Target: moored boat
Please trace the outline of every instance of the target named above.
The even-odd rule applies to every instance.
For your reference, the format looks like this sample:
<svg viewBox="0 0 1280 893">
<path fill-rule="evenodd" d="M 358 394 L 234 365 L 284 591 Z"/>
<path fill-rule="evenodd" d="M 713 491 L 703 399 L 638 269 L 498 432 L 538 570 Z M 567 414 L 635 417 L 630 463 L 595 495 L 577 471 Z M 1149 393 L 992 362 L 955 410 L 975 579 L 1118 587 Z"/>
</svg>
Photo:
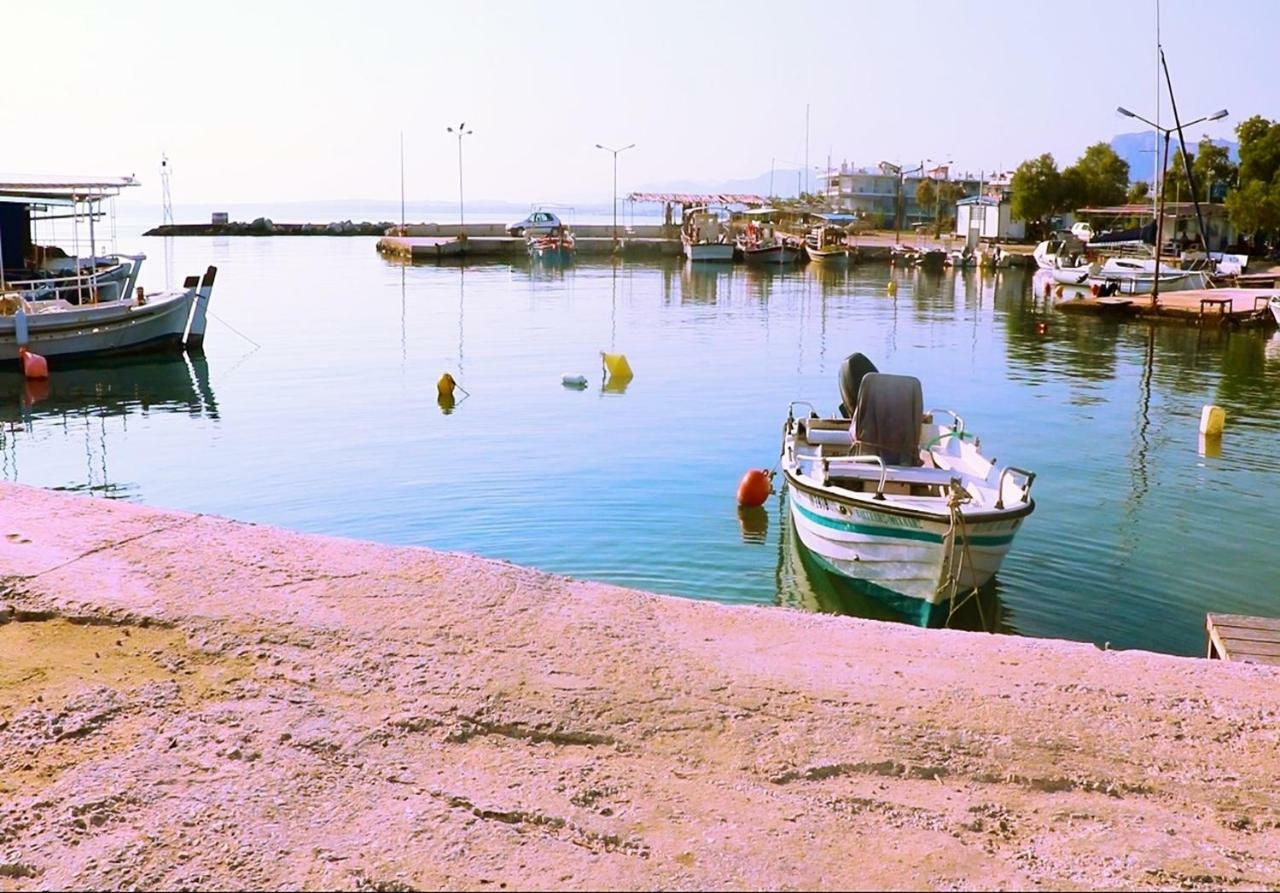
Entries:
<svg viewBox="0 0 1280 893">
<path fill-rule="evenodd" d="M 681 228 L 681 238 L 685 256 L 692 262 L 733 262 L 736 248 L 730 237 L 727 222 L 729 212 L 703 206 L 692 208 L 685 214 Z"/>
<path fill-rule="evenodd" d="M 181 289 L 147 292 L 135 288 L 143 256 L 118 254 L 99 255 L 92 223 L 101 215 L 100 204 L 128 186 L 138 185 L 131 177 L 108 180 L 33 180 L 0 183 L 0 361 L 17 361 L 21 348 L 45 357 L 81 357 L 182 348 L 197 350 L 203 345 L 208 305 L 217 269 L 209 267 L 203 277 L 188 277 Z M 74 225 L 70 252 L 60 246 L 38 244 L 32 233 L 47 220 L 69 219 Z M 79 227 L 85 218 L 90 233 L 87 246 L 80 243 Z M 89 249 L 87 257 L 78 256 L 81 246 Z"/>
<path fill-rule="evenodd" d="M 784 429 L 781 464 L 789 491 L 792 524 L 804 548 L 828 571 L 846 578 L 915 622 L 928 626 L 941 622 L 967 596 L 987 584 L 997 572 L 1023 520 L 1035 510 L 1030 494 L 1034 473 L 987 459 L 960 417 L 947 409 L 924 413 L 921 385 L 915 377 L 880 374 L 864 356 L 855 353 L 841 366 L 840 387 L 851 417 L 819 418 L 805 402 L 792 402 Z M 796 415 L 797 406 L 809 408 L 809 415 Z"/>
<path fill-rule="evenodd" d="M 805 238 L 805 250 L 810 260 L 830 265 L 847 265 L 850 259 L 850 253 L 846 242 L 844 229 L 835 226 L 825 225 L 812 228 Z"/>
<path fill-rule="evenodd" d="M 1272 314 L 1278 325 L 1280 325 L 1280 296 L 1272 296 L 1269 301 L 1269 307 Z"/>
<path fill-rule="evenodd" d="M 549 233 L 527 236 L 527 246 L 531 257 L 541 261 L 562 263 L 573 260 L 575 249 L 575 240 L 573 235 L 566 226 L 561 225 Z"/>
</svg>

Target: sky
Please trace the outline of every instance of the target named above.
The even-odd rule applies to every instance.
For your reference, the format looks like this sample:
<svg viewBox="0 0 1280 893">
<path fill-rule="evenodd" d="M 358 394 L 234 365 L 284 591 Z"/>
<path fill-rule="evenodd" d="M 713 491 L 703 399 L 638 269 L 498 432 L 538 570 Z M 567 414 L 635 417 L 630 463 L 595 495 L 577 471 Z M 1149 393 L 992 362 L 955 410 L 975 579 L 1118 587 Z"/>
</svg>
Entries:
<svg viewBox="0 0 1280 893">
<path fill-rule="evenodd" d="M 1047 150 L 1065 167 L 1089 144 L 1141 127 L 1114 112 L 1119 104 L 1154 119 L 1156 107 L 1156 13 L 1184 121 L 1226 107 L 1231 116 L 1191 132 L 1232 139 L 1234 125 L 1254 114 L 1280 119 L 1273 60 L 1280 5 L 1272 0 L 1083 0 L 1054 4 L 1008 0 L 963 3 L 923 0 L 807 2 L 687 0 L 395 2 L 224 0 L 209 4 L 0 0 L 10 89 L 4 92 L 0 174 L 136 174 L 144 185 L 129 197 L 159 203 L 161 154 L 170 159 L 174 203 L 399 199 L 401 133 L 409 201 L 457 200 L 459 142 L 445 127 L 465 122 L 462 183 L 467 201 L 609 201 L 614 157 L 595 145 L 632 148 L 618 155 L 618 190 L 680 180 L 720 181 L 807 164 L 948 161 L 962 171 L 1008 169 Z M 1171 123 L 1165 91 L 1161 121 Z"/>
</svg>

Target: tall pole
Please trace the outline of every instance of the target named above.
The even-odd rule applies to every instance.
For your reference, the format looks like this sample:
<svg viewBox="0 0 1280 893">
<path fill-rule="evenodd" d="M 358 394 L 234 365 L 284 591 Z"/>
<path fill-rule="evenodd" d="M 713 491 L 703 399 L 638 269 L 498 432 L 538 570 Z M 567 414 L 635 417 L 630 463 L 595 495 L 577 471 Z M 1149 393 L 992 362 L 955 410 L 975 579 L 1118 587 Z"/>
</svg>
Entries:
<svg viewBox="0 0 1280 893">
<path fill-rule="evenodd" d="M 636 146 L 633 143 L 618 149 L 613 149 L 602 144 L 596 144 L 596 147 L 611 153 L 613 157 L 613 215 L 612 238 L 615 251 L 618 245 L 617 214 L 617 160 L 620 153 Z"/>
<path fill-rule="evenodd" d="M 1158 303 L 1161 252 L 1163 241 L 1163 212 L 1165 196 L 1163 187 L 1170 135 L 1170 131 L 1164 130 L 1164 152 L 1161 165 L 1160 174 L 1161 187 L 1157 204 L 1157 222 L 1155 256 L 1155 269 L 1153 278 L 1152 305 L 1153 311 L 1157 309 Z"/>
<path fill-rule="evenodd" d="M 403 130 L 400 133 L 400 186 L 401 220 L 400 235 L 405 236 L 405 192 L 404 169 L 404 151 Z"/>
<path fill-rule="evenodd" d="M 809 133 L 810 111 L 810 106 L 807 102 L 806 107 L 805 140 L 805 152 L 804 165 L 805 169 L 804 182 L 805 189 L 803 191 L 808 193 L 808 180 L 809 176 L 808 172 L 809 166 Z"/>
<path fill-rule="evenodd" d="M 456 128 L 447 127 L 447 132 L 456 134 L 458 141 L 459 196 L 460 217 L 459 234 L 459 239 L 465 239 L 465 229 L 463 187 L 462 144 L 462 136 L 469 135 L 474 131 L 465 129 L 465 121 Z"/>
</svg>

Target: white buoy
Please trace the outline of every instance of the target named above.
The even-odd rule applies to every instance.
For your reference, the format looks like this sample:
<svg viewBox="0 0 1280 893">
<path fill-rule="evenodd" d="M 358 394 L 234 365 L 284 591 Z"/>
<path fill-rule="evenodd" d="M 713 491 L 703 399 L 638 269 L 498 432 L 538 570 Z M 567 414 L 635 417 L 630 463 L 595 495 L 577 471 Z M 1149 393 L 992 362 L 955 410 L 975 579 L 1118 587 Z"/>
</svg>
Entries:
<svg viewBox="0 0 1280 893">
<path fill-rule="evenodd" d="M 562 377 L 562 385 L 566 387 L 581 389 L 588 387 L 588 381 L 585 375 L 565 374 Z"/>
<path fill-rule="evenodd" d="M 1225 412 L 1222 408 L 1215 405 L 1205 405 L 1202 410 L 1199 433 L 1207 437 L 1218 437 L 1222 434 L 1225 422 Z"/>
</svg>

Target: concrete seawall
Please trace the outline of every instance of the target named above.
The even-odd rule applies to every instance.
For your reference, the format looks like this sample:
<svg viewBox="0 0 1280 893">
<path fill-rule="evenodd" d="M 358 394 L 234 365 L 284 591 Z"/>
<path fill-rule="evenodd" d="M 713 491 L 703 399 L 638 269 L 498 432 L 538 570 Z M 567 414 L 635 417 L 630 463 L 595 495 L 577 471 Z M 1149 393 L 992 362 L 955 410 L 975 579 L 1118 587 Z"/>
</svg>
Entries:
<svg viewBox="0 0 1280 893">
<path fill-rule="evenodd" d="M 475 557 L 335 539 L 0 484 L 0 888 L 446 888 L 703 889 L 1271 888 L 1280 882 L 1280 671 L 1069 643 L 915 628 L 769 608 L 728 607 L 570 580 Z"/>
</svg>

